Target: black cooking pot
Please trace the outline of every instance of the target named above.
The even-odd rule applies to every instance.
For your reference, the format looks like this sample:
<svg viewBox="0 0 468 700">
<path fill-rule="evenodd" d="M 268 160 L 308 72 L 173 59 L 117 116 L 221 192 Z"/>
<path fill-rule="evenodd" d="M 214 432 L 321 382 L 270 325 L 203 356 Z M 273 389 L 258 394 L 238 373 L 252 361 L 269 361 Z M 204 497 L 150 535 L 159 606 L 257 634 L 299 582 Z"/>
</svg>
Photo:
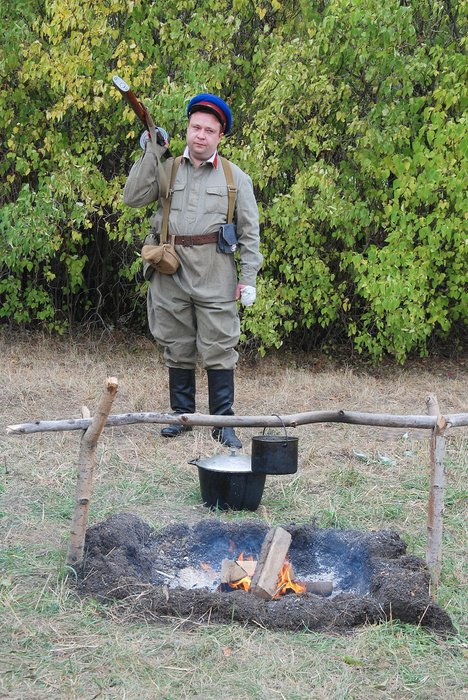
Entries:
<svg viewBox="0 0 468 700">
<path fill-rule="evenodd" d="M 201 495 L 204 505 L 212 509 L 230 510 L 246 510 L 255 511 L 260 504 L 263 493 L 266 478 L 266 474 L 259 473 L 255 474 L 251 471 L 250 458 L 246 455 L 235 455 L 235 451 L 228 455 L 217 455 L 212 458 L 192 460 L 189 464 L 195 464 L 198 468 L 199 479 Z"/>
<path fill-rule="evenodd" d="M 275 475 L 283 475 L 296 473 L 298 468 L 298 437 L 288 436 L 284 423 L 283 424 L 285 435 L 265 435 L 265 429 L 262 435 L 252 437 L 251 464 L 252 473 L 259 473 Z"/>
</svg>

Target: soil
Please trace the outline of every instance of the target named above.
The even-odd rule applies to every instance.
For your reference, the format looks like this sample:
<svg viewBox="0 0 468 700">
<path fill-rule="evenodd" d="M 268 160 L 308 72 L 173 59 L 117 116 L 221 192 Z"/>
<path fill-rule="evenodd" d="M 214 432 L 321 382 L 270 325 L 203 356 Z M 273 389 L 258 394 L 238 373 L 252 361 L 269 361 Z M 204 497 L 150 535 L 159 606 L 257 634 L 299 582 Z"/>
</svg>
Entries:
<svg viewBox="0 0 468 700">
<path fill-rule="evenodd" d="M 328 599 L 309 592 L 299 595 L 285 595 L 280 600 L 264 601 L 245 591 L 219 592 L 219 574 L 222 558 L 234 558 L 239 553 L 256 558 L 268 527 L 256 521 L 225 523 L 217 519 L 203 521 L 194 525 L 171 525 L 157 532 L 134 514 L 121 513 L 91 527 L 87 531 L 84 561 L 78 571 L 77 590 L 81 596 L 114 603 L 113 611 L 124 610 L 130 616 L 159 622 L 176 617 L 192 624 L 209 623 L 250 623 L 276 630 L 316 630 L 343 632 L 364 624 L 378 623 L 390 619 L 424 626 L 441 634 L 456 633 L 449 615 L 429 596 L 429 575 L 425 563 L 419 558 L 406 555 L 406 545 L 395 531 L 362 532 L 351 530 L 321 529 L 312 524 L 304 525 L 289 524 L 282 526 L 293 535 L 289 554 L 297 579 L 305 581 L 333 580 L 333 594 Z M 186 575 L 197 570 L 201 574 L 198 581 Z"/>
</svg>

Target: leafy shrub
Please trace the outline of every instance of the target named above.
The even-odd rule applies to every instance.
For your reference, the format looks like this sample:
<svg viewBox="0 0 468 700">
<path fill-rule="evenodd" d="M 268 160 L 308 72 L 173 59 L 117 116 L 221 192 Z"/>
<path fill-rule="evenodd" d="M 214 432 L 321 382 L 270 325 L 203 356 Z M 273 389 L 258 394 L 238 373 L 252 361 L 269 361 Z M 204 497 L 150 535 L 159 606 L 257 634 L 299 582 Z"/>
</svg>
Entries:
<svg viewBox="0 0 468 700">
<path fill-rule="evenodd" d="M 132 211 L 121 205 L 121 192 L 126 175 L 138 153 L 139 125 L 110 81 L 115 72 L 127 80 L 171 136 L 172 150 L 180 151 L 184 143 L 184 111 L 188 98 L 202 90 L 222 93 L 234 109 L 234 134 L 223 144 L 223 153 L 248 171 L 255 183 L 261 212 L 264 263 L 257 304 L 243 314 L 243 332 L 262 352 L 292 340 L 306 347 L 325 342 L 352 342 L 356 350 L 376 360 L 388 352 L 402 362 L 411 352 L 425 353 L 435 338 L 453 337 L 465 319 L 466 219 L 466 64 L 465 53 L 466 19 L 455 4 L 428 0 L 380 3 L 375 0 L 332 0 L 328 2 L 175 0 L 171 2 L 60 0 L 16 3 L 8 0 L 2 4 L 3 33 L 0 42 L 0 126 L 3 146 L 0 164 L 0 317 L 6 322 L 41 326 L 60 332 L 74 322 L 132 325 L 145 329 L 145 286 L 140 273 L 139 247 L 148 227 L 149 210 Z"/>
</svg>

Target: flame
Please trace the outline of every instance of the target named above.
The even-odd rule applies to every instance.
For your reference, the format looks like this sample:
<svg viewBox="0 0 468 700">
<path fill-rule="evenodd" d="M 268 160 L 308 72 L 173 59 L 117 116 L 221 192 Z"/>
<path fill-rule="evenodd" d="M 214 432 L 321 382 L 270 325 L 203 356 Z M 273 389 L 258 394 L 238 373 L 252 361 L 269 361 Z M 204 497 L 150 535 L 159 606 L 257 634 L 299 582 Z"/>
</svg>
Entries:
<svg viewBox="0 0 468 700">
<path fill-rule="evenodd" d="M 291 577 L 292 571 L 292 565 L 287 559 L 282 568 L 279 576 L 277 589 L 273 599 L 277 599 L 289 591 L 292 591 L 297 594 L 301 594 L 307 591 L 307 586 L 297 581 L 293 581 Z"/>
<path fill-rule="evenodd" d="M 230 587 L 237 590 L 240 589 L 246 591 L 250 590 L 251 584 L 251 576 L 247 575 L 238 580 L 230 583 Z M 237 557 L 235 561 L 239 562 L 248 561 L 254 561 L 254 556 L 250 555 L 246 557 L 242 551 Z"/>
<path fill-rule="evenodd" d="M 250 590 L 251 584 L 251 577 L 247 575 L 246 576 L 238 580 L 239 581 L 232 582 L 229 584 L 231 588 L 238 590 L 240 589 L 246 591 Z"/>
<path fill-rule="evenodd" d="M 286 559 L 279 574 L 277 588 L 275 593 L 272 599 L 278 599 L 283 595 L 291 591 L 299 595 L 307 591 L 307 586 L 300 582 L 292 580 L 293 571 L 291 562 L 287 559 Z M 251 586 L 251 577 L 247 575 L 242 578 L 229 584 L 232 589 L 249 591 Z M 245 560 L 243 552 L 236 558 L 239 562 L 247 560 L 253 561 L 253 557 L 249 556 Z"/>
</svg>

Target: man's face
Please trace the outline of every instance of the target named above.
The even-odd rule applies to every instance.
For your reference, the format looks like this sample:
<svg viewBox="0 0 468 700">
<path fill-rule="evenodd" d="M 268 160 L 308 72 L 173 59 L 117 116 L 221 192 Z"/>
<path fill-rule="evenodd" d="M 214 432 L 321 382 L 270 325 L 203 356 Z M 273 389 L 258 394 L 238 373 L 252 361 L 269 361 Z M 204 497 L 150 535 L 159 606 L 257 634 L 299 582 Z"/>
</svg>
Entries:
<svg viewBox="0 0 468 700">
<path fill-rule="evenodd" d="M 189 119 L 186 138 L 191 157 L 195 160 L 201 162 L 205 161 L 211 157 L 217 148 L 223 135 L 222 127 L 215 116 L 207 112 L 198 111 L 191 115 Z"/>
</svg>

